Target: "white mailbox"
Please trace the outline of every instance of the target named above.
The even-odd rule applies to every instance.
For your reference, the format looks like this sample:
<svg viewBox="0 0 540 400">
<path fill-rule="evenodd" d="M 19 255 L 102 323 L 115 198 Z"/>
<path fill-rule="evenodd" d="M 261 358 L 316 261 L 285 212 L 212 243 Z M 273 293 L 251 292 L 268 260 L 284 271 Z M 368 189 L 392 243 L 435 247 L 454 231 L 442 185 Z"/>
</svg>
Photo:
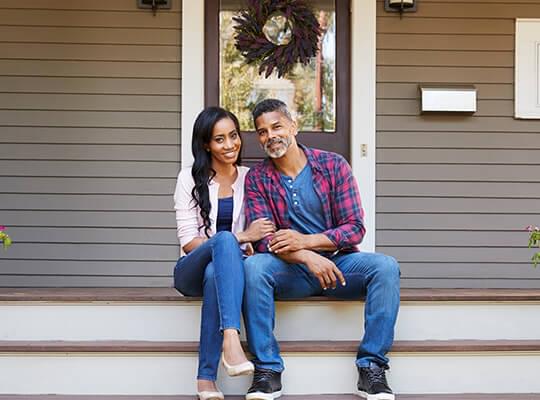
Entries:
<svg viewBox="0 0 540 400">
<path fill-rule="evenodd" d="M 477 91 L 474 86 L 462 87 L 440 87 L 420 86 L 421 96 L 421 112 L 453 112 L 472 113 L 476 112 L 477 107 L 476 105 Z"/>
</svg>

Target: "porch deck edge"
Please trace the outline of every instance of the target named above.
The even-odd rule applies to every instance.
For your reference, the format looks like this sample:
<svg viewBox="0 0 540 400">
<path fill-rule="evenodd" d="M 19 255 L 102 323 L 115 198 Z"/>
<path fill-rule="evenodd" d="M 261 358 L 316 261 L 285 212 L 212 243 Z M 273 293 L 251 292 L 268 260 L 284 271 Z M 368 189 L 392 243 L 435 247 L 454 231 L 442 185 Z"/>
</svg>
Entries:
<svg viewBox="0 0 540 400">
<path fill-rule="evenodd" d="M 173 288 L 136 288 L 113 287 L 109 288 L 0 288 L 0 302 L 130 302 L 184 302 L 201 301 L 200 297 L 185 297 Z M 401 301 L 453 301 L 457 302 L 478 301 L 540 301 L 540 289 L 412 289 L 401 289 Z M 300 299 L 302 301 L 341 301 L 338 299 L 319 296 Z M 285 300 L 289 301 L 299 301 L 297 300 Z"/>
<path fill-rule="evenodd" d="M 104 353 L 196 353 L 198 349 L 198 342 L 128 341 L 0 341 L 0 353 L 55 353 L 59 352 Z M 540 352 L 540 340 L 421 340 L 417 341 L 396 341 L 389 352 L 395 353 L 409 353 L 484 352 Z M 343 353 L 356 352 L 358 347 L 358 341 L 280 341 L 281 352 L 288 353 Z M 247 351 L 247 346 L 243 344 Z"/>
</svg>

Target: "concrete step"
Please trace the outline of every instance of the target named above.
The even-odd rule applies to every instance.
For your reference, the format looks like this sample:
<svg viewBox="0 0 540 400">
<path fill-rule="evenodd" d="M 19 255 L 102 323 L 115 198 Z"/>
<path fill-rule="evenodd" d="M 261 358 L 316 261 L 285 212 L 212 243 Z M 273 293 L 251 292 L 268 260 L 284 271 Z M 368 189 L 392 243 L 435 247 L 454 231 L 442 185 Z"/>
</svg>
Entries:
<svg viewBox="0 0 540 400">
<path fill-rule="evenodd" d="M 193 395 L 195 391 L 195 375 L 197 364 L 197 343 L 187 342 L 9 342 L 0 342 L 0 393 L 33 394 L 55 393 L 60 394 L 127 395 Z M 397 342 L 390 353 L 391 367 L 388 373 L 389 382 L 395 391 L 402 394 L 485 393 L 540 393 L 540 382 L 537 371 L 540 364 L 540 340 L 530 341 L 435 341 Z M 354 393 L 357 376 L 354 363 L 357 342 L 339 342 L 295 341 L 280 343 L 287 368 L 283 375 L 284 393 L 289 395 L 342 394 Z M 244 394 L 250 383 L 250 377 L 230 378 L 220 371 L 218 385 L 226 394 Z"/>
<path fill-rule="evenodd" d="M 183 297 L 171 288 L 128 289 L 124 288 L 50 289 L 5 289 L 0 289 L 0 340 L 142 340 L 165 341 L 197 341 L 199 336 L 200 299 Z M 470 289 L 404 289 L 396 331 L 396 340 L 451 340 L 466 339 L 495 340 L 499 339 L 532 340 L 540 337 L 540 290 Z M 363 332 L 363 303 L 359 301 L 341 301 L 320 297 L 299 300 L 277 302 L 276 336 L 281 340 L 359 340 Z"/>
</svg>

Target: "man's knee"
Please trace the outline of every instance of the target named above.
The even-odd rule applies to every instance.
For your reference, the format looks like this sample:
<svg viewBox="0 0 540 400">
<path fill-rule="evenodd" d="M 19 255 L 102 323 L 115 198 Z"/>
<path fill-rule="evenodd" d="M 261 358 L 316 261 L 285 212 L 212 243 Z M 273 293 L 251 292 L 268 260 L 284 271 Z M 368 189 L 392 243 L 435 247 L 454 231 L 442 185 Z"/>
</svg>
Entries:
<svg viewBox="0 0 540 400">
<path fill-rule="evenodd" d="M 245 276 L 246 282 L 246 286 L 258 287 L 261 281 L 267 281 L 271 276 L 270 267 L 273 262 L 275 262 L 275 257 L 270 254 L 263 253 L 252 255 L 245 259 L 244 264 Z"/>
<path fill-rule="evenodd" d="M 400 274 L 400 269 L 399 264 L 395 258 L 391 256 L 383 254 L 381 254 L 377 261 L 377 274 L 381 277 L 391 282 L 399 282 Z"/>
</svg>

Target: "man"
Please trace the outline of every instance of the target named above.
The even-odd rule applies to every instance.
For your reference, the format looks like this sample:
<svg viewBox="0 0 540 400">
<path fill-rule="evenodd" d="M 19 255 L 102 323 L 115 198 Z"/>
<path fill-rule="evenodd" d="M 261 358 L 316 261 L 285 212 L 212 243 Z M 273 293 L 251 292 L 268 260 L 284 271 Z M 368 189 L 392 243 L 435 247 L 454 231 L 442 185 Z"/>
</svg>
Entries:
<svg viewBox="0 0 540 400">
<path fill-rule="evenodd" d="M 247 222 L 264 217 L 271 219 L 277 227 L 275 234 L 268 236 L 255 244 L 258 253 L 245 260 L 246 285 L 244 299 L 244 315 L 249 346 L 256 368 L 252 385 L 246 396 L 246 400 L 273 399 L 281 396 L 281 373 L 285 368 L 273 333 L 274 309 L 274 293 L 278 299 L 300 298 L 318 295 L 348 299 L 365 298 L 365 333 L 357 354 L 356 365 L 358 369 L 358 394 L 370 400 L 393 400 L 394 396 L 386 380 L 385 371 L 388 367 L 388 360 L 385 355 L 393 343 L 393 332 L 399 306 L 399 267 L 395 259 L 382 254 L 359 252 L 356 247 L 364 237 L 363 212 L 357 186 L 350 167 L 341 155 L 303 147 L 296 142 L 297 126 L 283 102 L 273 99 L 267 99 L 258 104 L 252 112 L 259 141 L 268 158 L 250 170 L 246 178 L 246 210 Z"/>
</svg>

